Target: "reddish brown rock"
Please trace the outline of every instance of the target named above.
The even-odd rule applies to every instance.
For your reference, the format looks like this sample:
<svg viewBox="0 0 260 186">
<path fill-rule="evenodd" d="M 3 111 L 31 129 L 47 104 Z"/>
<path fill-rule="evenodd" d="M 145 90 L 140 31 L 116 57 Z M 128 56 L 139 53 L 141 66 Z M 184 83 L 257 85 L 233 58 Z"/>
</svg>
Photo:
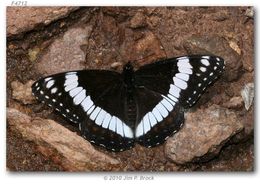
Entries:
<svg viewBox="0 0 260 186">
<path fill-rule="evenodd" d="M 78 9 L 78 7 L 7 7 L 6 16 L 7 14 L 7 35 L 8 37 L 14 35 L 25 32 L 31 30 L 36 26 L 40 24 L 48 25 L 50 23 L 60 18 L 64 17 L 74 10 Z"/>
<path fill-rule="evenodd" d="M 233 97 L 227 102 L 223 104 L 224 107 L 234 109 L 238 109 L 242 107 L 243 105 L 243 101 L 242 97 L 238 96 L 237 97 Z"/>
<path fill-rule="evenodd" d="M 134 55 L 139 56 L 140 62 L 140 63 L 149 62 L 155 61 L 161 58 L 165 58 L 166 57 L 163 47 L 157 37 L 151 32 L 146 32 L 144 36 L 136 42 L 134 49 L 134 51 L 137 53 Z"/>
<path fill-rule="evenodd" d="M 33 83 L 33 81 L 29 81 L 25 84 L 23 84 L 18 81 L 15 81 L 11 83 L 12 91 L 12 95 L 13 99 L 14 99 L 23 103 L 24 104 L 31 104 L 35 102 L 35 100 L 33 96 L 32 97 L 31 86 Z"/>
<path fill-rule="evenodd" d="M 114 170 L 118 169 L 120 162 L 96 150 L 91 144 L 81 137 L 74 133 L 57 123 L 52 120 L 48 120 L 39 118 L 32 118 L 25 114 L 15 109 L 9 108 L 7 110 L 7 118 L 9 126 L 12 131 L 17 132 L 22 135 L 24 139 L 34 142 L 38 146 L 38 150 L 44 155 L 63 167 L 66 171 L 87 171 L 110 170 Z"/>
<path fill-rule="evenodd" d="M 47 50 L 47 51 L 39 60 L 37 64 L 37 71 L 41 73 L 42 74 L 47 75 L 73 70 L 80 70 L 84 69 L 85 65 L 84 64 L 85 58 L 85 54 L 83 50 L 82 52 L 81 45 L 87 44 L 87 39 L 92 29 L 92 27 L 86 27 L 84 28 L 73 28 L 67 31 L 64 35 L 64 36 L 56 40 L 51 44 Z"/>
<path fill-rule="evenodd" d="M 235 112 L 229 110 L 218 106 L 214 105 L 204 110 L 205 109 L 201 109 L 194 112 L 190 112 L 185 115 L 185 124 L 181 131 L 176 134 L 172 137 L 167 140 L 165 147 L 165 155 L 169 158 L 174 162 L 178 164 L 184 164 L 189 162 L 198 161 L 207 161 L 212 158 L 218 154 L 221 148 L 231 137 L 240 132 L 243 128 L 241 121 L 237 116 Z"/>
<path fill-rule="evenodd" d="M 132 28 L 136 28 L 145 27 L 147 25 L 146 20 L 146 18 L 142 12 L 137 12 L 131 20 L 130 23 L 130 27 Z"/>
<path fill-rule="evenodd" d="M 249 140 L 245 143 L 233 144 L 224 148 L 223 149 L 218 159 L 215 159 L 207 163 L 202 165 L 201 167 L 196 170 L 199 171 L 224 171 L 232 169 L 232 171 L 254 171 L 254 144 L 251 142 L 254 140 Z"/>
</svg>

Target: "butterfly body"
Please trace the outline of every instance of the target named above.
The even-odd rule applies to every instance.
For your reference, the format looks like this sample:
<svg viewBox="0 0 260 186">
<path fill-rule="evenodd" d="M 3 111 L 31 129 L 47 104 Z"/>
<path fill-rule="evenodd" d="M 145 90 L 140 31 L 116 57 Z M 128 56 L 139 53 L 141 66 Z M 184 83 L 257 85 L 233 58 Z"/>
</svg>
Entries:
<svg viewBox="0 0 260 186">
<path fill-rule="evenodd" d="M 216 56 L 186 56 L 184 57 L 172 58 L 145 65 L 135 71 L 131 63 L 127 63 L 124 67 L 122 73 L 112 71 L 100 70 L 87 70 L 67 72 L 53 75 L 41 79 L 35 82 L 32 86 L 32 91 L 36 98 L 46 103 L 71 121 L 78 124 L 83 137 L 92 143 L 106 148 L 113 151 L 122 151 L 133 147 L 136 142 L 146 147 L 151 147 L 162 144 L 165 140 L 175 132 L 179 131 L 184 122 L 184 108 L 188 108 L 195 104 L 208 85 L 215 81 L 221 74 L 224 69 L 224 60 Z"/>
</svg>

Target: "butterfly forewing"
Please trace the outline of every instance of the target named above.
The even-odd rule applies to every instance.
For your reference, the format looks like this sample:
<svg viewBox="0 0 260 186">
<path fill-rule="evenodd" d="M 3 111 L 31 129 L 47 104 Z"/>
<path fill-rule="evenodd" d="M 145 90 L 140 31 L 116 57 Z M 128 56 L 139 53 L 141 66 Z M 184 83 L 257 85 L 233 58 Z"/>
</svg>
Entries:
<svg viewBox="0 0 260 186">
<path fill-rule="evenodd" d="M 218 78 L 222 73 L 225 67 L 224 61 L 222 58 L 215 56 L 201 56 L 196 55 L 192 56 L 186 56 L 163 60 L 142 67 L 135 72 L 138 86 L 142 86 L 146 87 L 151 90 L 155 91 L 171 98 L 178 101 L 182 107 L 187 108 L 192 106 L 200 97 L 206 88 Z"/>
</svg>

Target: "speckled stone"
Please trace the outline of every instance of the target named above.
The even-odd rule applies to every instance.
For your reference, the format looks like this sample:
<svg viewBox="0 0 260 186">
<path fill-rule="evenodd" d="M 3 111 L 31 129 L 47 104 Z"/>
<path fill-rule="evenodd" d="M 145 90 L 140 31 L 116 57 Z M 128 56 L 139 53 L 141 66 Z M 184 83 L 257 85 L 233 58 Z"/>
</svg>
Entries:
<svg viewBox="0 0 260 186">
<path fill-rule="evenodd" d="M 206 109 L 199 109 L 194 112 L 190 112 L 186 113 L 185 118 L 185 123 L 183 128 L 176 134 L 168 139 L 165 148 L 165 155 L 169 158 L 174 162 L 178 164 L 184 164 L 189 162 L 198 161 L 207 161 L 216 156 L 219 152 L 222 146 L 233 136 L 238 133 L 243 129 L 243 125 L 240 120 L 237 116 L 235 112 L 231 111 L 228 109 L 222 108 L 216 105 L 214 105 Z"/>
<path fill-rule="evenodd" d="M 63 167 L 66 171 L 86 171 L 109 170 L 116 170 L 120 163 L 119 161 L 102 153 L 98 151 L 88 142 L 77 134 L 72 132 L 59 124 L 52 120 L 48 120 L 39 118 L 33 118 L 15 109 L 7 108 L 7 116 L 8 122 L 12 130 L 22 135 L 25 140 L 33 141 L 37 145 L 37 149 L 44 155 Z"/>
</svg>

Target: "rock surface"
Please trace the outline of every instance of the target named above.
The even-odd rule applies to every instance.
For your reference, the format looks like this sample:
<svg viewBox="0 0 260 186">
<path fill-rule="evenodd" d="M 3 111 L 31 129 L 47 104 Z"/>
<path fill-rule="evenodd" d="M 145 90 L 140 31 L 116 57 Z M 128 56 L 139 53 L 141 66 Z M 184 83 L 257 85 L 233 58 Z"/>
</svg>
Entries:
<svg viewBox="0 0 260 186">
<path fill-rule="evenodd" d="M 23 84 L 18 81 L 14 81 L 11 83 L 12 91 L 12 95 L 13 99 L 14 99 L 23 103 L 24 104 L 31 104 L 35 102 L 35 98 L 32 96 L 31 87 L 32 83 L 33 85 L 33 81 L 29 81 L 25 84 Z"/>
<path fill-rule="evenodd" d="M 11 130 L 21 134 L 26 140 L 33 141 L 37 146 L 39 151 L 47 157 L 51 158 L 55 162 L 61 165 L 65 170 L 70 171 L 87 171 L 110 170 L 116 170 L 120 163 L 119 161 L 101 153 L 95 150 L 95 148 L 83 138 L 74 133 L 55 122 L 51 120 L 47 120 L 39 118 L 32 118 L 27 115 L 22 113 L 15 109 L 7 109 L 7 117 Z"/>
<path fill-rule="evenodd" d="M 221 108 L 219 106 L 213 105 L 205 110 L 203 109 L 199 109 L 194 112 L 190 112 L 186 113 L 185 118 L 185 124 L 181 131 L 172 137 L 168 139 L 165 146 L 165 150 L 166 156 L 174 162 L 178 164 L 184 164 L 189 162 L 200 161 L 207 161 L 211 159 L 218 154 L 223 145 L 233 136 L 238 133 L 243 129 L 243 125 L 236 115 L 236 113 L 231 111 L 227 109 Z"/>
<path fill-rule="evenodd" d="M 234 109 L 240 109 L 243 105 L 243 101 L 242 97 L 238 96 L 237 97 L 233 97 L 227 102 L 223 104 L 224 107 Z"/>
<path fill-rule="evenodd" d="M 40 7 L 7 7 L 7 12 L 5 13 L 9 16 L 7 16 L 7 35 L 8 37 L 28 31 L 40 24 L 46 25 L 60 18 L 64 17 L 70 13 L 70 12 L 75 10 L 78 8 L 76 7 Z"/>
<path fill-rule="evenodd" d="M 87 43 L 87 39 L 92 29 L 92 27 L 87 27 L 83 28 L 73 28 L 67 31 L 64 35 L 64 36 L 58 39 L 50 45 L 46 52 L 39 60 L 36 67 L 38 72 L 44 75 L 48 75 L 63 72 L 63 71 L 80 70 L 84 69 L 85 67 L 84 63 L 86 54 L 84 52 L 81 48 L 82 45 L 86 45 Z"/>
</svg>

